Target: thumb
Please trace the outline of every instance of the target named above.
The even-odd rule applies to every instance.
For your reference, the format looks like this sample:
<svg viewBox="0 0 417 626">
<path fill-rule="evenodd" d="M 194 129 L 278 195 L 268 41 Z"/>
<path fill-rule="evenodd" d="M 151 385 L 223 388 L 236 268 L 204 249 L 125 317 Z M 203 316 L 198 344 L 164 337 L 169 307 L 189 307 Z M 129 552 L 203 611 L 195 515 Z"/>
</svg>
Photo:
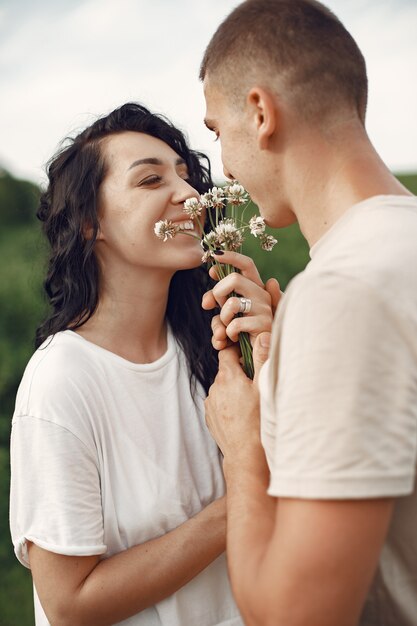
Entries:
<svg viewBox="0 0 417 626">
<path fill-rule="evenodd" d="M 272 310 L 273 314 L 275 314 L 280 299 L 282 295 L 278 281 L 274 278 L 269 278 L 265 284 L 265 289 L 269 294 L 271 298 L 271 302 Z"/>
<path fill-rule="evenodd" d="M 269 332 L 263 332 L 258 335 L 255 341 L 253 349 L 254 376 L 254 381 L 257 385 L 259 373 L 262 366 L 268 358 L 269 353 L 271 333 Z"/>
</svg>

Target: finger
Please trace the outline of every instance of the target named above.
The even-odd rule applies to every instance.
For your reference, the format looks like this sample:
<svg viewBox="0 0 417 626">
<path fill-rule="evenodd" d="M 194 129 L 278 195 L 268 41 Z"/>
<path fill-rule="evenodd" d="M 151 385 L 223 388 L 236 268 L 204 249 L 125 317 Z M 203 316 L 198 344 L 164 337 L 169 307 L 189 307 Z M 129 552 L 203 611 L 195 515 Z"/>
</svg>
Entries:
<svg viewBox="0 0 417 626">
<path fill-rule="evenodd" d="M 216 265 L 212 265 L 209 269 L 209 272 L 208 272 L 210 276 L 213 280 L 217 281 L 221 279 L 221 276 L 220 276 L 217 268 Z"/>
<path fill-rule="evenodd" d="M 231 343 L 229 339 L 223 340 L 218 340 L 213 337 L 212 336 L 211 342 L 214 349 L 219 352 L 225 349 L 231 345 Z"/>
<path fill-rule="evenodd" d="M 203 295 L 202 300 L 202 308 L 206 310 L 211 310 L 219 306 L 216 300 L 212 291 L 213 290 L 209 290 Z"/>
<path fill-rule="evenodd" d="M 249 316 L 237 317 L 230 322 L 226 328 L 227 337 L 234 342 L 238 341 L 240 333 L 248 333 L 253 344 L 256 337 L 263 332 L 270 332 L 272 328 L 272 316 L 270 315 L 259 315 L 252 317 Z"/>
<path fill-rule="evenodd" d="M 269 355 L 271 333 L 267 332 L 259 334 L 255 342 L 253 350 L 254 376 L 254 383 L 258 385 L 258 380 L 261 367 L 266 361 Z"/>
<path fill-rule="evenodd" d="M 242 275 L 246 277 L 263 288 L 263 283 L 260 277 L 259 273 L 253 260 L 249 257 L 240 253 L 229 251 L 224 251 L 222 255 L 215 255 L 215 261 L 219 264 L 226 264 L 231 265 L 241 271 Z"/>
<path fill-rule="evenodd" d="M 215 316 L 213 319 L 211 324 L 213 333 L 212 338 L 212 344 L 214 348 L 218 351 L 222 350 L 227 347 L 231 346 L 233 344 L 227 335 L 226 327 L 222 323 L 219 316 Z"/>
<path fill-rule="evenodd" d="M 263 284 L 259 285 L 255 283 L 250 279 L 236 272 L 233 272 L 215 284 L 212 290 L 214 296 L 218 302 L 221 299 L 225 298 L 234 292 L 251 299 L 254 301 L 259 301 L 267 303 L 270 305 L 271 297 L 269 293 L 264 289 Z"/>
<path fill-rule="evenodd" d="M 229 297 L 221 309 L 219 316 L 221 321 L 226 328 L 230 323 L 241 311 L 242 302 L 240 298 L 232 296 L 233 297 Z M 251 312 L 253 312 L 254 307 L 252 301 L 252 307 Z"/>
<path fill-rule="evenodd" d="M 212 265 L 211 265 L 208 271 L 209 274 L 212 279 L 216 281 L 221 280 L 225 275 L 225 270 L 221 264 L 216 262 Z"/>
<path fill-rule="evenodd" d="M 240 351 L 238 346 L 232 346 L 226 348 L 219 353 L 219 373 L 223 373 L 230 372 L 235 376 L 237 372 L 244 373 L 240 365 Z"/>
<path fill-rule="evenodd" d="M 217 350 L 221 350 L 227 347 L 229 342 L 225 327 L 221 321 L 219 315 L 214 316 L 211 322 L 212 334 L 212 343 L 213 347 Z"/>
<path fill-rule="evenodd" d="M 269 294 L 271 298 L 271 305 L 274 315 L 275 313 L 280 299 L 283 294 L 280 290 L 279 282 L 274 278 L 269 278 L 265 284 L 265 289 Z"/>
<path fill-rule="evenodd" d="M 217 307 L 223 307 L 227 300 L 230 294 L 233 290 L 233 288 L 225 294 L 224 292 L 228 290 L 221 287 L 219 292 L 217 292 L 213 289 L 207 292 L 203 295 L 202 302 L 202 308 L 207 310 L 211 310 Z M 217 285 L 214 286 L 217 287 Z"/>
</svg>

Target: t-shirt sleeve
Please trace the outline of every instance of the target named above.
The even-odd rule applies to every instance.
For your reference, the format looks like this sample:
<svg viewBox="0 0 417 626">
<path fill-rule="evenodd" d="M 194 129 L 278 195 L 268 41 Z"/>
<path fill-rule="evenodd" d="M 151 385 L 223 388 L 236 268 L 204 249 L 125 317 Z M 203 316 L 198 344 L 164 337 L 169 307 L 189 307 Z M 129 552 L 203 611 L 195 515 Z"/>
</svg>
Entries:
<svg viewBox="0 0 417 626">
<path fill-rule="evenodd" d="M 20 416 L 13 419 L 11 442 L 11 476 L 10 522 L 12 538 L 16 555 L 22 564 L 29 568 L 27 541 L 33 542 L 44 549 L 64 555 L 83 556 L 105 553 L 99 472 L 94 455 L 78 437 L 65 428 L 50 421 L 28 416 Z"/>
<path fill-rule="evenodd" d="M 298 282 L 296 290 L 287 296 L 285 315 L 282 322 L 279 352 L 279 379 L 274 398 L 276 428 L 269 494 L 273 496 L 322 499 L 384 497 L 406 495 L 413 491 L 416 459 L 417 389 L 417 371 L 416 356 L 411 345 L 407 320 L 396 314 L 395 303 L 391 306 L 370 287 L 356 279 L 335 276 L 330 273 L 313 278 L 307 277 Z"/>
</svg>

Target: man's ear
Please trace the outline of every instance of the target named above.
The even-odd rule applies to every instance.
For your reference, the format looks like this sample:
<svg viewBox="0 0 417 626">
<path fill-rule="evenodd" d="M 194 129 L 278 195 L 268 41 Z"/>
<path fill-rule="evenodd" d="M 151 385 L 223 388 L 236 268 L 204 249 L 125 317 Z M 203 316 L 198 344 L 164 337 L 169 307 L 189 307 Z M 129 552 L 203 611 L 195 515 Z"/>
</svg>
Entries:
<svg viewBox="0 0 417 626">
<path fill-rule="evenodd" d="M 254 87 L 248 92 L 247 100 L 252 110 L 257 131 L 259 148 L 262 150 L 266 149 L 270 144 L 271 138 L 276 131 L 279 125 L 279 112 L 276 105 L 276 98 L 267 90 L 261 87 Z"/>
</svg>

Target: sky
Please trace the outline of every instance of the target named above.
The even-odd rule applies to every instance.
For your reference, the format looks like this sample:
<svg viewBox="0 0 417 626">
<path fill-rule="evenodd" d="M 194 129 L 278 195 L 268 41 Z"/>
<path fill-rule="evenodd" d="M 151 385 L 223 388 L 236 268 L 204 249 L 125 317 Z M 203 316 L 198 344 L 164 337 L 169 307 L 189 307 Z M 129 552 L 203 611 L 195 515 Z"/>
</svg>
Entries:
<svg viewBox="0 0 417 626">
<path fill-rule="evenodd" d="M 138 101 L 169 118 L 186 133 L 192 146 L 209 155 L 217 183 L 223 179 L 219 145 L 203 124 L 205 109 L 202 87 L 198 79 L 199 67 L 204 50 L 216 28 L 222 20 L 239 2 L 235 0 L 0 0 L 0 165 L 16 176 L 40 183 L 45 181 L 44 166 L 57 149 L 62 139 L 81 130 L 99 116 L 128 101 Z M 395 173 L 417 171 L 417 0 L 328 0 L 324 3 L 335 12 L 358 42 L 367 62 L 370 87 L 367 121 L 368 134 L 383 159 Z"/>
</svg>

